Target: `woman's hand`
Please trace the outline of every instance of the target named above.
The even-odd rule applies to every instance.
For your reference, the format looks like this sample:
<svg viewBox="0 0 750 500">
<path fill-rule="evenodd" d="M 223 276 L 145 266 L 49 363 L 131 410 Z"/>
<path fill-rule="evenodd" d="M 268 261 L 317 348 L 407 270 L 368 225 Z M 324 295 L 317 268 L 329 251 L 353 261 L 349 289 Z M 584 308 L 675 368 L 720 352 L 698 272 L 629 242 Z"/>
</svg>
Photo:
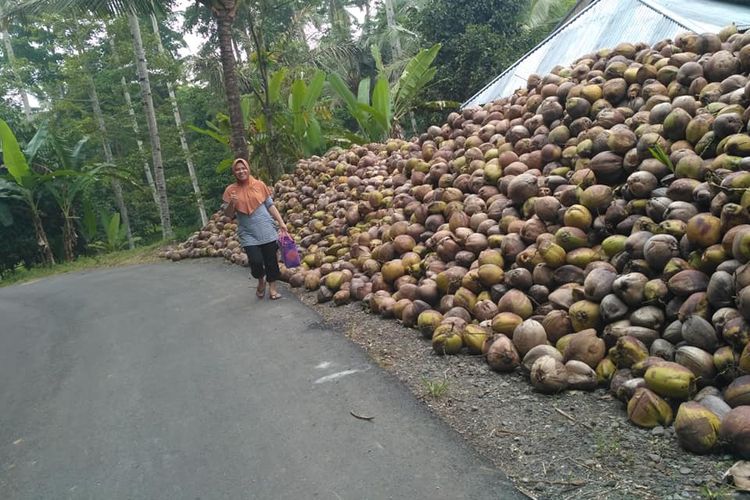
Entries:
<svg viewBox="0 0 750 500">
<path fill-rule="evenodd" d="M 269 209 L 269 212 L 276 222 L 279 228 L 279 232 L 288 232 L 287 226 L 284 221 L 275 205 L 272 204 Z"/>
</svg>

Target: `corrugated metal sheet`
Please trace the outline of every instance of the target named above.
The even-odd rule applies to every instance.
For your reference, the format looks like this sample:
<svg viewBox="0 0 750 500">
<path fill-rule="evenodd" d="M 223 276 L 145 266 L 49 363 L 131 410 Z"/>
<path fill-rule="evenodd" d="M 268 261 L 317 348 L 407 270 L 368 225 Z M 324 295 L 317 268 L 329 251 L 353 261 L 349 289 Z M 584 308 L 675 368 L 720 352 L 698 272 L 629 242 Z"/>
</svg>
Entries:
<svg viewBox="0 0 750 500">
<path fill-rule="evenodd" d="M 465 103 L 463 107 L 479 105 L 510 94 L 520 87 L 525 87 L 528 76 L 535 73 L 542 75 L 548 73 L 558 64 L 567 65 L 582 55 L 603 48 L 613 47 L 621 42 L 640 42 L 653 43 L 689 30 L 699 32 L 715 32 L 731 22 L 741 25 L 750 25 L 750 6 L 746 7 L 713 0 L 597 0 L 557 30 Z"/>
</svg>

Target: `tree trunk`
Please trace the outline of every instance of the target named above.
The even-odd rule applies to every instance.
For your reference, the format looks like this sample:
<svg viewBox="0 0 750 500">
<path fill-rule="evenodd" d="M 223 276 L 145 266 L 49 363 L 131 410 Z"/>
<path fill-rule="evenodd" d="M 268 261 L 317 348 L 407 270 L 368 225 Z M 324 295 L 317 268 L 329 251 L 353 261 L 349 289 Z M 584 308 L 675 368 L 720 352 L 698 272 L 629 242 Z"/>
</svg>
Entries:
<svg viewBox="0 0 750 500">
<path fill-rule="evenodd" d="M 105 156 L 105 161 L 110 164 L 114 165 L 114 161 L 102 112 L 100 105 L 96 88 L 92 79 L 89 79 L 90 90 L 89 92 L 96 121 L 102 137 L 102 144 Z M 111 181 L 116 205 L 120 213 L 123 224 L 125 226 L 128 240 L 128 245 L 130 249 L 134 248 L 134 244 L 129 219 L 127 207 L 124 201 L 121 184 L 117 179 L 113 178 Z"/>
<path fill-rule="evenodd" d="M 223 70 L 224 82 L 231 127 L 231 145 L 234 157 L 249 160 L 249 155 L 245 132 L 245 128 L 241 108 L 238 81 L 235 66 L 235 61 L 232 44 L 232 27 L 237 3 L 233 0 L 224 0 L 224 8 L 214 8 L 212 11 L 217 21 L 221 61 Z"/>
<path fill-rule="evenodd" d="M 387 23 L 389 30 L 391 33 L 389 38 L 392 52 L 392 60 L 400 60 L 402 56 L 402 50 L 399 38 L 396 32 L 396 26 L 394 9 L 393 4 L 393 0 L 385 0 L 385 6 Z"/>
<path fill-rule="evenodd" d="M 171 83 L 168 80 L 166 83 L 174 117 L 180 140 L 181 147 L 185 156 L 186 163 L 194 192 L 203 227 L 208 223 L 208 218 L 206 212 L 202 195 L 199 185 L 190 149 L 188 145 L 177 100 Z M 160 54 L 166 53 L 161 40 L 156 18 L 152 13 L 151 18 L 152 26 L 157 39 L 157 46 Z"/>
<path fill-rule="evenodd" d="M 2 36 L 9 66 L 16 80 L 23 105 L 24 115 L 27 121 L 30 122 L 32 118 L 29 100 L 20 76 L 16 70 L 16 60 L 11 41 L 10 36 L 5 27 L 2 27 Z"/>
<path fill-rule="evenodd" d="M 69 214 L 64 214 L 63 238 L 64 254 L 64 258 L 67 262 L 71 262 L 75 258 L 74 251 L 77 238 L 75 230 L 72 221 L 72 216 Z"/>
<path fill-rule="evenodd" d="M 391 47 L 392 56 L 392 60 L 400 60 L 402 57 L 402 49 L 396 28 L 395 13 L 393 4 L 393 0 L 385 0 L 386 19 L 389 30 L 391 33 L 389 39 Z M 417 135 L 417 126 L 415 117 L 413 111 L 409 111 L 413 135 Z M 403 132 L 399 126 L 398 138 L 402 136 Z"/>
<path fill-rule="evenodd" d="M 35 206 L 30 206 L 31 214 L 38 245 L 40 248 L 44 265 L 55 265 L 55 260 L 50 247 L 39 213 Z"/>
<path fill-rule="evenodd" d="M 134 13 L 129 13 L 128 18 L 131 34 L 133 38 L 133 44 L 139 81 L 146 114 L 152 153 L 152 160 L 154 168 L 155 182 L 159 199 L 159 208 L 163 237 L 169 239 L 173 238 L 173 233 L 166 188 L 160 141 L 153 102 L 145 55 L 138 20 Z"/>
<path fill-rule="evenodd" d="M 269 78 L 266 58 L 262 55 L 266 53 L 265 44 L 261 27 L 256 25 L 251 17 L 248 22 L 251 35 L 258 54 L 257 63 L 260 76 L 262 95 L 259 95 L 262 105 L 263 113 L 266 120 L 267 134 L 273 141 L 274 133 L 274 115 L 271 108 L 269 88 Z M 272 182 L 278 180 L 281 175 L 281 161 L 275 148 L 271 148 L 271 150 L 266 149 L 265 157 L 268 161 L 267 170 Z"/>
<path fill-rule="evenodd" d="M 139 128 L 127 82 L 123 75 L 121 78 L 121 86 L 131 120 L 131 124 L 136 140 L 139 153 L 143 163 L 145 177 L 153 198 L 157 211 L 159 208 L 159 199 L 151 170 L 146 155 L 144 147 L 139 134 Z M 119 68 L 119 62 L 116 57 L 114 38 L 110 36 L 110 43 L 115 59 L 115 63 Z"/>
</svg>

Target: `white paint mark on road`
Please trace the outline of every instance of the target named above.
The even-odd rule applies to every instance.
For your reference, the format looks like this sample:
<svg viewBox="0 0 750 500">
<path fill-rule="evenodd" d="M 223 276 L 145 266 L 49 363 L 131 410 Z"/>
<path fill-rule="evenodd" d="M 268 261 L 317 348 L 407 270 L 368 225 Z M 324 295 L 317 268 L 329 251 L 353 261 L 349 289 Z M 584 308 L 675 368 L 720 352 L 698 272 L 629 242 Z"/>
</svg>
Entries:
<svg viewBox="0 0 750 500">
<path fill-rule="evenodd" d="M 349 375 L 356 373 L 366 371 L 359 369 L 350 369 L 352 370 L 347 370 L 331 374 L 318 379 L 313 383 L 318 384 L 332 381 L 343 377 Z"/>
<path fill-rule="evenodd" d="M 333 365 L 332 364 L 330 361 L 323 361 L 314 368 L 319 369 L 324 369 L 328 368 Z"/>
</svg>

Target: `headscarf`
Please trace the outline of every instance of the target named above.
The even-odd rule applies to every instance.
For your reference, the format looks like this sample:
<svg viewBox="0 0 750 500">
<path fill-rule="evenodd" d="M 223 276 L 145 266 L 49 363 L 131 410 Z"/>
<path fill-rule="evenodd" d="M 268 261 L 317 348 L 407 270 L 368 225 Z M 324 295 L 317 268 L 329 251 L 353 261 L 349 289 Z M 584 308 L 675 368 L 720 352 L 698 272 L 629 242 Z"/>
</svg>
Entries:
<svg viewBox="0 0 750 500">
<path fill-rule="evenodd" d="M 250 175 L 246 184 L 233 183 L 226 188 L 223 195 L 223 201 L 227 203 L 231 202 L 231 193 L 236 191 L 237 197 L 235 210 L 249 215 L 253 213 L 266 199 L 272 195 L 270 188 L 262 181 Z M 237 158 L 233 164 L 233 168 L 236 163 L 244 163 L 249 171 L 249 165 L 247 161 L 241 158 Z"/>
</svg>

